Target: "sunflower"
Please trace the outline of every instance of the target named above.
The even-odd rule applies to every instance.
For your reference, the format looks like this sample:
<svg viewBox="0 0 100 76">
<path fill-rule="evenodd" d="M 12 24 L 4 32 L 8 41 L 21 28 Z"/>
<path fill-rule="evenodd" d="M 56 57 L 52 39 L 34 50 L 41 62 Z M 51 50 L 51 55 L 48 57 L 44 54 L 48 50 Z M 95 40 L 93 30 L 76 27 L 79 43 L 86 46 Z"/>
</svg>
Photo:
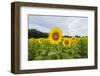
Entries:
<svg viewBox="0 0 100 76">
<path fill-rule="evenodd" d="M 72 37 L 71 39 L 72 41 L 76 41 L 76 37 Z"/>
<path fill-rule="evenodd" d="M 38 41 L 40 43 L 44 42 L 45 40 L 43 38 L 39 38 Z"/>
<path fill-rule="evenodd" d="M 71 44 L 71 39 L 69 38 L 67 38 L 63 40 L 64 47 L 65 46 L 70 46 Z"/>
<path fill-rule="evenodd" d="M 82 38 L 87 39 L 89 37 L 87 36 L 82 36 Z"/>
<path fill-rule="evenodd" d="M 49 42 L 49 39 L 48 38 L 44 38 L 43 41 L 44 42 Z"/>
<path fill-rule="evenodd" d="M 37 39 L 35 38 L 31 38 L 33 42 L 37 42 Z"/>
<path fill-rule="evenodd" d="M 53 44 L 59 44 L 57 43 L 61 42 L 62 36 L 62 32 L 58 27 L 54 27 L 53 30 L 52 28 L 49 34 L 49 41 Z"/>
<path fill-rule="evenodd" d="M 33 40 L 33 38 L 28 39 L 29 42 L 32 42 Z"/>
<path fill-rule="evenodd" d="M 80 40 L 80 38 L 76 38 L 76 42 L 79 42 Z"/>
</svg>

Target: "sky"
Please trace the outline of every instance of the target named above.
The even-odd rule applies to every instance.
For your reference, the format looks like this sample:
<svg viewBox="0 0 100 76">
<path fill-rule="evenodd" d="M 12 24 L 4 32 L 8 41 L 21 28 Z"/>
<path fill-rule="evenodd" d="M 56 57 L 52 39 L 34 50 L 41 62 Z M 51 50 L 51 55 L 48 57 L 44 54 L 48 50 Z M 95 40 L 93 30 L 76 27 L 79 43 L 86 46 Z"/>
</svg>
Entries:
<svg viewBox="0 0 100 76">
<path fill-rule="evenodd" d="M 31 29 L 37 29 L 39 31 L 47 33 L 54 27 L 55 27 L 55 26 L 60 28 L 62 30 L 63 34 L 63 35 L 74 36 L 76 35 L 81 36 L 85 36 L 83 35 L 87 36 L 88 34 L 88 17 L 83 17 L 75 16 L 77 17 L 73 16 L 53 16 L 39 15 L 29 15 L 28 20 L 29 18 L 28 22 L 29 20 L 28 24 L 28 28 Z"/>
</svg>

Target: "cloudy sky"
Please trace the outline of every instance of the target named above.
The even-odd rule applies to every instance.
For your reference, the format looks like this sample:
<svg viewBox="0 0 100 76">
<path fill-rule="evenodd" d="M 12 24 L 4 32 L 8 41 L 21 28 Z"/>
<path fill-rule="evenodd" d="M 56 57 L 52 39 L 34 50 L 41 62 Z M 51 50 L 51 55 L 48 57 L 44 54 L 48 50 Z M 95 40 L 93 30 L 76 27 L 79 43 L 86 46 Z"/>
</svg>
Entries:
<svg viewBox="0 0 100 76">
<path fill-rule="evenodd" d="M 63 34 L 64 35 L 75 36 L 76 35 L 81 36 L 89 34 L 88 33 L 88 17 L 81 17 L 75 16 L 77 17 L 73 16 L 50 16 L 36 15 L 29 15 L 29 22 L 28 26 L 29 24 L 29 29 L 36 29 L 42 32 L 44 32 L 48 33 L 50 30 L 51 29 L 56 26 L 60 28 L 62 30 Z"/>
</svg>

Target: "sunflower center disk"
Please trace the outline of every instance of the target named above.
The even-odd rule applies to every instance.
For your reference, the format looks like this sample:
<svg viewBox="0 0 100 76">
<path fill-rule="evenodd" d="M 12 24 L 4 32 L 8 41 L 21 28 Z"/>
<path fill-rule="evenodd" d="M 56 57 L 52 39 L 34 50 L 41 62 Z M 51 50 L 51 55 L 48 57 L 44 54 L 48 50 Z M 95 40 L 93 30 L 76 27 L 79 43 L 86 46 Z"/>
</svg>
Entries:
<svg viewBox="0 0 100 76">
<path fill-rule="evenodd" d="M 66 40 L 64 41 L 65 45 L 68 45 L 70 43 L 68 42 L 70 41 Z"/>
<path fill-rule="evenodd" d="M 72 38 L 72 40 L 75 40 L 75 38 Z"/>
<path fill-rule="evenodd" d="M 53 33 L 52 37 L 55 41 L 59 39 L 59 33 Z"/>
</svg>

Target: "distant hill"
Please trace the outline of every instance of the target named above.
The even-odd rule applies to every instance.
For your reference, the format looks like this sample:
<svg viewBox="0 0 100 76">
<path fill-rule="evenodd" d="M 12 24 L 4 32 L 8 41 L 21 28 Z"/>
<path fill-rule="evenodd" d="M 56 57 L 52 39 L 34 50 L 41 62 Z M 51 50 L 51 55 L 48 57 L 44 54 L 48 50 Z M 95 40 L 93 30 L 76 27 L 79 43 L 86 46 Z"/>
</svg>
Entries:
<svg viewBox="0 0 100 76">
<path fill-rule="evenodd" d="M 44 33 L 39 31 L 35 29 L 28 29 L 28 38 L 47 38 L 48 37 L 48 33 Z"/>
</svg>

